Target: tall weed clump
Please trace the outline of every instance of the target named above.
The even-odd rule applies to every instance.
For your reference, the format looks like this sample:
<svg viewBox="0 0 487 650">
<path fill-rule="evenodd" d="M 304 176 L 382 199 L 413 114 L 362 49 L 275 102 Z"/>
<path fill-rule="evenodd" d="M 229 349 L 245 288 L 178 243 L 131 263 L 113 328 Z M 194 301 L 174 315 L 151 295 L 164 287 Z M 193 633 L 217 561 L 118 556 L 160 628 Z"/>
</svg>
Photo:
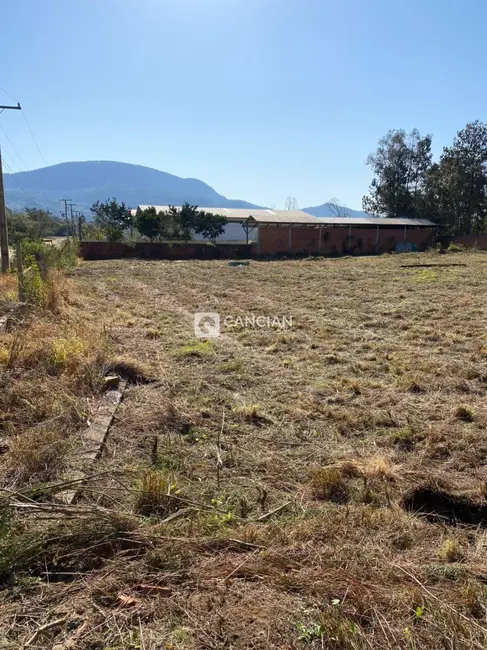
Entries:
<svg viewBox="0 0 487 650">
<path fill-rule="evenodd" d="M 59 247 L 45 244 L 41 241 L 35 241 L 23 240 L 22 245 L 23 265 L 26 270 L 19 281 L 22 285 L 22 296 L 27 303 L 57 311 L 59 306 L 61 277 L 63 272 L 74 267 L 78 263 L 79 245 L 75 240 L 68 239 Z"/>
</svg>

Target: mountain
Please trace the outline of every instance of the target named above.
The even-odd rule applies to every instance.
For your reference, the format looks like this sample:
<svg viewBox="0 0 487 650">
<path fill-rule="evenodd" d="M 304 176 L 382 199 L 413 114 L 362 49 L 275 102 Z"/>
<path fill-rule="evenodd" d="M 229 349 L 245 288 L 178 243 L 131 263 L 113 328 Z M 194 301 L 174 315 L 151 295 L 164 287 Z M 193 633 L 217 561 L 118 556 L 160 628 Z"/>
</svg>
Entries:
<svg viewBox="0 0 487 650">
<path fill-rule="evenodd" d="M 303 208 L 303 212 L 304 211 L 316 217 L 322 217 L 335 216 L 330 208 L 328 203 L 323 204 L 318 206 Z M 350 217 L 363 217 L 370 216 L 366 212 L 347 208 L 341 207 L 342 212 Z"/>
<path fill-rule="evenodd" d="M 51 210 L 56 215 L 62 207 L 59 198 L 70 198 L 76 205 L 76 209 L 88 214 L 93 202 L 113 197 L 125 202 L 129 207 L 135 207 L 139 204 L 172 205 L 180 205 L 186 201 L 204 207 L 217 207 L 251 208 L 259 206 L 243 201 L 228 199 L 200 180 L 180 177 L 144 166 L 108 161 L 88 161 L 84 162 L 67 162 L 35 170 L 13 174 L 4 174 L 4 182 L 7 206 L 12 210 L 28 207 L 40 207 Z"/>
</svg>

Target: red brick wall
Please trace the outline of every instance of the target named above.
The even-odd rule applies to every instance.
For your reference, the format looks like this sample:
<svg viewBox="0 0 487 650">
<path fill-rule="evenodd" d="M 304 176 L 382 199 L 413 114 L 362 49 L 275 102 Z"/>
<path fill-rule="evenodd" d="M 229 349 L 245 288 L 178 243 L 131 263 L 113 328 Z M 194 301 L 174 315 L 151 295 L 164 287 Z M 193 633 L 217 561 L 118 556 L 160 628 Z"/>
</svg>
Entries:
<svg viewBox="0 0 487 650">
<path fill-rule="evenodd" d="M 260 255 L 275 254 L 284 254 L 288 253 L 289 247 L 289 228 L 285 227 L 273 227 L 262 227 L 258 229 L 258 249 Z"/>
<path fill-rule="evenodd" d="M 80 252 L 82 257 L 87 260 L 110 259 L 129 257 L 153 259 L 170 259 L 174 260 L 191 259 L 215 259 L 248 258 L 252 256 L 252 244 L 227 244 L 219 241 L 214 247 L 203 242 L 173 243 L 161 243 L 139 242 L 132 245 L 122 242 L 89 241 L 85 241 L 80 243 Z"/>
<path fill-rule="evenodd" d="M 376 229 L 354 227 L 351 232 L 352 239 L 349 241 L 349 228 L 337 227 L 321 228 L 321 254 L 326 255 L 359 254 L 370 254 L 376 252 Z M 259 251 L 260 255 L 283 254 L 289 254 L 289 227 L 268 227 L 259 228 Z M 292 232 L 292 254 L 317 254 L 319 249 L 319 238 L 320 230 L 316 228 L 293 227 Z M 404 243 L 404 229 L 387 229 L 379 228 L 379 252 L 387 252 L 394 251 L 397 243 Z M 416 245 L 420 250 L 432 244 L 432 229 L 408 229 L 405 241 Z"/>
</svg>

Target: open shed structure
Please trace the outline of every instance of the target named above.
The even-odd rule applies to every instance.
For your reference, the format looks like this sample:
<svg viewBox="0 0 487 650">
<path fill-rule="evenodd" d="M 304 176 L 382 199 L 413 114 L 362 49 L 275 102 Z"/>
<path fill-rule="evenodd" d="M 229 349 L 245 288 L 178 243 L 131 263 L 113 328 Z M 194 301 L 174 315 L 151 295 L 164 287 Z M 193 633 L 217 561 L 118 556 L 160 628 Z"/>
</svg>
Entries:
<svg viewBox="0 0 487 650">
<path fill-rule="evenodd" d="M 327 255 L 354 254 L 366 254 L 395 251 L 421 250 L 431 245 L 437 224 L 427 219 L 366 217 L 328 217 L 318 218 L 300 210 L 280 210 L 203 207 L 205 211 L 224 216 L 228 223 L 224 233 L 218 241 L 238 241 L 254 244 L 256 255 L 284 255 L 320 254 Z M 169 206 L 153 206 L 158 210 L 166 211 Z M 143 210 L 150 206 L 140 205 L 137 210 Z"/>
<path fill-rule="evenodd" d="M 365 254 L 395 251 L 422 250 L 431 245 L 436 226 L 434 222 L 426 219 L 362 217 L 339 218 L 335 217 L 317 218 L 306 215 L 312 218 L 300 223 L 292 219 L 292 223 L 276 218 L 271 219 L 259 216 L 249 218 L 249 223 L 258 228 L 257 247 L 258 254 L 321 254 L 328 255 L 351 254 Z"/>
</svg>

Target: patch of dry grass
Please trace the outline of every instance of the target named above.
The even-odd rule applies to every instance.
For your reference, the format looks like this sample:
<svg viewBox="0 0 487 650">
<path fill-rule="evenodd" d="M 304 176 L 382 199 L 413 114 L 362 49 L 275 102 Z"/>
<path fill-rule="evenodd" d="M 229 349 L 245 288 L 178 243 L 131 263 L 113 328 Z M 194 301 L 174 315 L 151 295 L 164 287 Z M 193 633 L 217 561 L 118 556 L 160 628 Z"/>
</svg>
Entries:
<svg viewBox="0 0 487 650">
<path fill-rule="evenodd" d="M 3 474 L 2 485 L 44 482 L 62 474 L 69 465 L 68 452 L 76 447 L 77 432 L 85 427 L 92 410 L 93 398 L 100 390 L 102 383 L 101 371 L 106 361 L 106 347 L 99 329 L 92 325 L 90 315 L 69 303 L 74 291 L 66 279 L 60 276 L 49 287 L 57 287 L 54 311 L 33 307 L 14 312 L 13 324 L 5 331 L 0 332 L 0 435 L 5 451 L 0 460 Z"/>
<path fill-rule="evenodd" d="M 43 642 L 72 643 L 72 647 L 151 648 L 359 648 L 484 648 L 486 642 L 485 527 L 456 525 L 454 516 L 427 518 L 402 509 L 404 495 L 422 485 L 432 486 L 428 495 L 447 493 L 462 495 L 461 508 L 472 501 L 478 516 L 485 502 L 487 356 L 485 326 L 487 283 L 484 253 L 464 255 L 466 267 L 401 268 L 410 262 L 441 263 L 437 254 L 311 261 L 255 262 L 237 271 L 220 262 L 180 262 L 111 261 L 85 264 L 73 273 L 84 311 L 103 315 L 103 327 L 116 353 L 141 367 L 153 383 L 135 382 L 129 387 L 112 427 L 96 478 L 88 481 L 79 504 L 70 511 L 76 522 L 82 508 L 106 509 L 130 518 L 131 525 L 119 528 L 108 549 L 94 530 L 84 540 L 90 560 L 66 587 L 41 573 L 43 551 L 53 574 L 52 556 L 63 570 L 72 566 L 63 559 L 62 544 L 47 552 L 44 544 L 31 562 L 41 583 L 20 588 L 23 606 L 37 612 L 76 611 L 62 627 L 46 633 Z M 33 341 L 24 349 L 6 345 L 15 363 L 25 376 L 42 367 L 44 386 L 52 381 L 71 386 L 73 371 L 64 357 L 77 358 L 77 342 L 57 329 L 53 338 L 64 341 L 54 356 L 37 353 Z M 292 330 L 224 328 L 220 337 L 207 343 L 193 338 L 193 313 L 205 311 L 229 315 L 293 316 Z M 16 598 L 4 591 L 2 623 L 9 641 L 18 644 L 36 629 L 34 622 L 22 623 Z M 184 496 L 177 508 L 170 490 L 174 483 Z M 34 399 L 19 392 L 18 404 Z"/>
</svg>

